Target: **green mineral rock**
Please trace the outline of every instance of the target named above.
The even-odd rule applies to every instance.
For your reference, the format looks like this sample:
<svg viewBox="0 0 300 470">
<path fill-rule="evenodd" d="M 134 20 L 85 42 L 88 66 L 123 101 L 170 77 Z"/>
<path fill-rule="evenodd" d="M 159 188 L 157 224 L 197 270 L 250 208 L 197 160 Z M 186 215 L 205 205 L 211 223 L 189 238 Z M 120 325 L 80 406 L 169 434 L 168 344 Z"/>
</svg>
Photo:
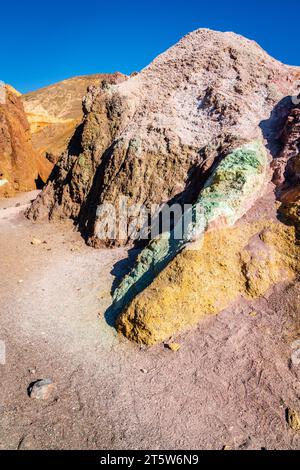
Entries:
<svg viewBox="0 0 300 470">
<path fill-rule="evenodd" d="M 194 204 L 186 211 L 173 229 L 152 240 L 149 244 L 140 254 L 132 271 L 124 278 L 119 286 L 115 291 L 113 297 L 113 307 L 120 312 L 136 295 L 147 287 L 152 281 L 182 249 L 193 241 L 200 238 L 208 227 L 220 220 L 228 226 L 232 225 L 245 214 L 252 204 L 261 194 L 265 183 L 268 166 L 268 158 L 266 150 L 262 143 L 258 141 L 254 141 L 238 148 L 229 153 L 215 169 L 207 181 Z M 184 228 L 181 238 L 176 237 L 178 225 Z"/>
</svg>

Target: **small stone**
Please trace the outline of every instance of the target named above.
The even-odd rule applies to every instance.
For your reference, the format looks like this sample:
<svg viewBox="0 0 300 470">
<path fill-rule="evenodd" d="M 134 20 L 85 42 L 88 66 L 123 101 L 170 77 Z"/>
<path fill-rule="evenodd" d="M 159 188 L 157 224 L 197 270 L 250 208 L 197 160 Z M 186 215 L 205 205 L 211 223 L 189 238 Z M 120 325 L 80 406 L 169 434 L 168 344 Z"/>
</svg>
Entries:
<svg viewBox="0 0 300 470">
<path fill-rule="evenodd" d="M 258 314 L 257 313 L 256 311 L 250 311 L 249 314 L 249 316 L 254 317 Z"/>
<path fill-rule="evenodd" d="M 42 242 L 41 240 L 37 238 L 33 238 L 31 241 L 31 244 L 34 245 L 38 245 L 42 243 Z"/>
<path fill-rule="evenodd" d="M 73 252 L 78 251 L 81 249 L 77 246 L 72 246 L 74 247 L 71 247 L 70 251 Z"/>
<path fill-rule="evenodd" d="M 23 283 L 23 280 L 21 279 L 17 281 L 19 282 L 17 283 Z"/>
<path fill-rule="evenodd" d="M 295 431 L 299 431 L 300 429 L 300 419 L 299 415 L 296 410 L 290 409 L 292 408 L 287 408 L 286 413 L 287 421 L 289 425 L 290 428 Z"/>
<path fill-rule="evenodd" d="M 55 384 L 53 383 L 51 379 L 42 379 L 37 381 L 30 384 L 28 388 L 28 394 L 30 398 L 41 400 L 45 400 L 49 399 L 55 388 Z"/>
<path fill-rule="evenodd" d="M 36 373 L 36 369 L 34 368 L 30 369 L 29 370 L 30 375 L 31 374 L 35 374 Z"/>
<path fill-rule="evenodd" d="M 74 242 L 73 245 L 70 250 L 73 251 L 78 251 L 80 250 L 82 246 L 80 242 L 76 241 L 78 242 Z"/>
<path fill-rule="evenodd" d="M 145 369 L 140 369 L 142 373 L 147 373 L 147 370 Z"/>
<path fill-rule="evenodd" d="M 181 345 L 175 342 L 171 342 L 171 343 L 166 344 L 166 347 L 169 349 L 174 352 L 178 351 L 181 347 Z"/>
<path fill-rule="evenodd" d="M 223 450 L 231 450 L 231 447 L 228 445 L 224 445 L 222 449 Z"/>
<path fill-rule="evenodd" d="M 110 292 L 108 290 L 104 290 L 106 291 L 103 291 L 98 294 L 98 298 L 101 300 L 105 298 L 110 297 Z"/>
</svg>

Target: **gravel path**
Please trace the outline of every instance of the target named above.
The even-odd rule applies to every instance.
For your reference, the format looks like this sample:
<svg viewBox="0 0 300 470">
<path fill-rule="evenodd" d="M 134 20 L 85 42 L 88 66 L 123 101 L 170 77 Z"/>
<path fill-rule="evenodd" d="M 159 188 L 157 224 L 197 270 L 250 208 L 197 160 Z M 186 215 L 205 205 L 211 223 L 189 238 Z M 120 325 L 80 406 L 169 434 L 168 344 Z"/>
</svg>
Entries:
<svg viewBox="0 0 300 470">
<path fill-rule="evenodd" d="M 182 346 L 176 353 L 161 345 L 148 349 L 142 349 L 116 334 L 114 329 L 106 323 L 104 313 L 110 302 L 110 291 L 113 280 L 128 269 L 126 249 L 95 250 L 86 246 L 71 225 L 34 224 L 21 216 L 25 205 L 35 194 L 29 193 L 7 201 L 0 201 L 0 300 L 0 338 L 6 345 L 6 363 L 0 366 L 0 449 L 221 449 L 225 446 L 235 449 L 300 449 L 300 432 L 289 430 L 285 415 L 287 407 L 300 411 L 299 366 L 291 360 L 294 342 L 300 336 L 299 304 L 300 284 L 279 286 L 267 297 L 251 304 L 242 301 L 215 317 L 206 318 L 195 330 L 186 332 L 175 339 Z M 27 388 L 32 381 L 50 377 L 56 384 L 55 392 L 49 400 L 35 400 L 28 397 Z M 42 243 L 31 245 L 33 238 L 39 239 Z"/>
</svg>

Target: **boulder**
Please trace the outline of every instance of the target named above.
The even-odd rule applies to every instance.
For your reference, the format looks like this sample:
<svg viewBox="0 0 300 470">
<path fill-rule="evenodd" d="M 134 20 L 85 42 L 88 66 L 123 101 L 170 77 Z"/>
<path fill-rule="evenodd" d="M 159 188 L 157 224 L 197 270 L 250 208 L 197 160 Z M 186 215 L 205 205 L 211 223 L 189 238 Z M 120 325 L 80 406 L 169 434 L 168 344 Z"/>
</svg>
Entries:
<svg viewBox="0 0 300 470">
<path fill-rule="evenodd" d="M 238 147 L 241 143 L 264 139 L 273 155 L 278 151 L 279 140 L 277 133 L 289 111 L 290 104 L 287 98 L 294 88 L 294 82 L 299 76 L 299 69 L 285 65 L 273 59 L 254 42 L 233 33 L 224 33 L 201 29 L 187 35 L 177 44 L 159 56 L 141 72 L 118 84 L 95 87 L 87 94 L 84 104 L 84 118 L 78 137 L 78 145 L 64 154 L 55 168 L 51 179 L 28 213 L 29 217 L 35 220 L 73 218 L 90 244 L 96 247 L 107 245 L 124 245 L 130 241 L 129 233 L 119 233 L 114 237 L 98 237 L 102 220 L 97 208 L 110 203 L 118 215 L 120 199 L 126 197 L 129 207 L 140 204 L 148 208 L 153 204 L 163 204 L 175 200 L 182 204 L 194 202 L 214 165 L 230 151 Z"/>
</svg>

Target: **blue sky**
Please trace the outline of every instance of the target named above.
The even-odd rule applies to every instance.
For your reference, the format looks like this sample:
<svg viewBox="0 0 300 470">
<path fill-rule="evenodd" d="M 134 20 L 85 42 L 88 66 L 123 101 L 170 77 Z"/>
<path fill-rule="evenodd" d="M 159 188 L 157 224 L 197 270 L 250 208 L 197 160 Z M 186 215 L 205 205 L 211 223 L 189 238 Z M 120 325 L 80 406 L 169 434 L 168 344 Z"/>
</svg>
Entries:
<svg viewBox="0 0 300 470">
<path fill-rule="evenodd" d="M 1 22 L 0 35 L 1 44 L 0 79 L 13 85 L 23 93 L 72 76 L 92 73 L 120 71 L 128 74 L 144 67 L 157 55 L 175 43 L 185 34 L 198 28 L 203 27 L 225 31 L 234 31 L 255 40 L 275 58 L 292 65 L 300 65 L 300 38 L 299 34 L 300 0 L 248 0 L 240 1 L 202 0 L 131 1 L 112 0 L 50 1 L 28 1 L 1 2 L 0 7 Z"/>
</svg>

